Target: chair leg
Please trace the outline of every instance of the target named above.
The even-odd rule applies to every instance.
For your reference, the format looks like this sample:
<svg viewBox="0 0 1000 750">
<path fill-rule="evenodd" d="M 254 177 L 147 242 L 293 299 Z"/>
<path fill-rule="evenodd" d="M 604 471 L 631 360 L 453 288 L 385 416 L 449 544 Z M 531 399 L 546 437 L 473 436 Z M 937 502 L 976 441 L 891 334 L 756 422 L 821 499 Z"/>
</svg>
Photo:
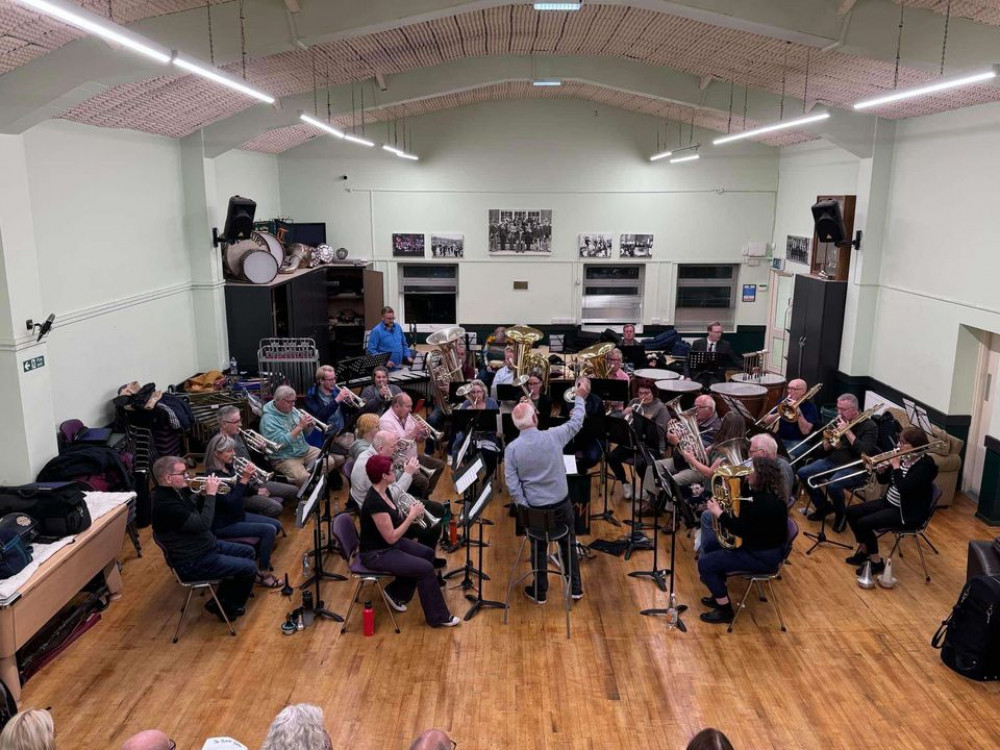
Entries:
<svg viewBox="0 0 1000 750">
<path fill-rule="evenodd" d="M 523 577 L 515 579 L 516 571 L 521 559 L 525 545 L 529 538 L 526 535 L 523 539 L 517 555 L 511 569 L 508 580 L 508 585 L 505 599 L 504 616 L 503 623 L 508 624 L 510 605 L 510 597 L 511 591 L 516 582 L 523 579 Z"/>
<path fill-rule="evenodd" d="M 360 593 L 363 583 L 363 579 L 358 579 L 357 585 L 355 588 L 354 593 L 343 623 L 341 633 L 345 633 L 346 632 L 356 604 L 357 604 Z"/>
<path fill-rule="evenodd" d="M 939 552 L 926 536 L 924 532 L 920 532 L 919 535 L 932 551 L 937 555 Z"/>
<path fill-rule="evenodd" d="M 234 637 L 236 636 L 236 632 L 233 627 L 223 606 L 217 596 L 214 586 L 208 585 L 208 590 L 211 594 L 213 599 L 221 614 L 229 630 L 230 634 Z"/>
<path fill-rule="evenodd" d="M 754 579 L 754 584 L 756 588 L 759 600 L 762 602 L 767 602 L 768 600 L 764 593 L 759 580 Z"/>
<path fill-rule="evenodd" d="M 567 640 L 571 637 L 570 621 L 571 601 L 571 592 L 572 558 L 563 561 L 561 551 L 561 547 L 558 543 L 556 546 L 556 554 L 559 564 L 563 586 L 563 596 L 566 620 Z"/>
<path fill-rule="evenodd" d="M 785 626 L 778 599 L 774 593 L 772 582 L 769 578 L 767 582 L 769 591 L 777 613 L 778 614 L 780 627 L 782 632 L 787 632 L 786 626 Z"/>
<path fill-rule="evenodd" d="M 181 609 L 173 637 L 172 643 L 176 644 L 178 640 L 180 629 L 187 609 L 193 594 L 193 588 L 188 588 L 185 602 Z"/>
<path fill-rule="evenodd" d="M 393 609 L 388 600 L 388 596 L 385 592 L 380 580 L 377 577 L 374 581 L 381 595 L 382 599 L 391 619 L 396 633 L 400 634 L 400 629 L 396 620 Z"/>
<path fill-rule="evenodd" d="M 892 557 L 896 555 L 898 550 L 900 559 L 903 555 L 900 546 L 902 535 L 898 534 L 897 533 L 895 542 L 893 547 L 888 557 Z"/>
<path fill-rule="evenodd" d="M 745 606 L 746 599 L 747 599 L 751 589 L 753 588 L 753 584 L 748 581 L 748 584 L 738 607 L 736 607 L 733 621 L 729 625 L 727 632 L 732 633 L 737 621 Z"/>
<path fill-rule="evenodd" d="M 929 583 L 931 580 L 926 564 L 919 536 L 915 534 L 913 537 L 917 548 L 921 563 L 925 576 L 925 583 Z"/>
</svg>

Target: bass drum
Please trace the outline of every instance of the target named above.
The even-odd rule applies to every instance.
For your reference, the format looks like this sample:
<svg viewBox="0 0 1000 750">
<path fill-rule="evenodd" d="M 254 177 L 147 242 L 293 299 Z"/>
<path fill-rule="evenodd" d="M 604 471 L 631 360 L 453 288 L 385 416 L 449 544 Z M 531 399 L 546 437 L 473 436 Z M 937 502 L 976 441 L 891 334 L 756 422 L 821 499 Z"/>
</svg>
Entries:
<svg viewBox="0 0 1000 750">
<path fill-rule="evenodd" d="M 250 281 L 254 283 L 269 283 L 277 274 L 277 270 L 270 278 L 266 278 L 269 272 L 270 264 L 263 258 L 255 258 L 249 261 L 253 278 L 247 275 L 245 268 L 250 252 L 261 252 L 271 256 L 275 262 L 276 270 L 284 260 L 284 251 L 280 242 L 272 235 L 268 233 L 253 231 L 249 239 L 239 241 L 227 246 L 224 255 L 224 268 L 228 277 L 239 280 Z"/>
</svg>

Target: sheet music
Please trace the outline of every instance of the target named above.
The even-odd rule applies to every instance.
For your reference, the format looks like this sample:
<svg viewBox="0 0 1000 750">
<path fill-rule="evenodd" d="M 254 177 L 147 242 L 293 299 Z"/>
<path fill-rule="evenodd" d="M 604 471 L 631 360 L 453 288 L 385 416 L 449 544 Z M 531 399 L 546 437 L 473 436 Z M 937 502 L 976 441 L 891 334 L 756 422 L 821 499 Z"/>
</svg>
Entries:
<svg viewBox="0 0 1000 750">
<path fill-rule="evenodd" d="M 327 476 L 323 475 L 316 484 L 312 492 L 307 499 L 299 504 L 296 513 L 296 523 L 298 528 L 303 528 L 309 515 L 318 499 L 325 486 Z"/>
<path fill-rule="evenodd" d="M 469 429 L 467 433 L 455 461 L 454 465 L 456 468 L 461 466 L 466 453 L 471 443 L 473 430 Z"/>
<path fill-rule="evenodd" d="M 483 467 L 482 457 L 477 457 L 474 463 L 469 466 L 455 482 L 455 489 L 461 495 L 477 478 L 479 473 Z"/>
<path fill-rule="evenodd" d="M 568 475 L 572 475 L 577 474 L 577 467 L 575 455 L 563 454 L 565 472 Z"/>
</svg>

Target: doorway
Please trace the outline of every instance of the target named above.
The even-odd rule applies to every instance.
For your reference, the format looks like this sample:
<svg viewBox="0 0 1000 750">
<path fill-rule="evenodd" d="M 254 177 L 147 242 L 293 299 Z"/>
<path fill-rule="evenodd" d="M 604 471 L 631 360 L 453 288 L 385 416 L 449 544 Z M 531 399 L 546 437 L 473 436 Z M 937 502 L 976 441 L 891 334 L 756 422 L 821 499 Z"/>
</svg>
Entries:
<svg viewBox="0 0 1000 750">
<path fill-rule="evenodd" d="M 794 292 L 794 275 L 783 272 L 771 271 L 770 278 L 771 299 L 766 344 L 768 350 L 766 366 L 766 370 L 783 376 L 787 372 L 788 340 L 788 331 L 791 319 L 791 309 Z"/>
<path fill-rule="evenodd" d="M 989 432 L 991 424 L 1000 424 L 1000 405 L 998 397 L 1000 390 L 1000 335 L 984 331 L 981 338 L 976 381 L 973 393 L 972 421 L 970 425 L 969 441 L 966 447 L 966 460 L 963 474 L 962 489 L 965 494 L 977 501 L 981 484 L 986 453 L 985 438 Z"/>
</svg>

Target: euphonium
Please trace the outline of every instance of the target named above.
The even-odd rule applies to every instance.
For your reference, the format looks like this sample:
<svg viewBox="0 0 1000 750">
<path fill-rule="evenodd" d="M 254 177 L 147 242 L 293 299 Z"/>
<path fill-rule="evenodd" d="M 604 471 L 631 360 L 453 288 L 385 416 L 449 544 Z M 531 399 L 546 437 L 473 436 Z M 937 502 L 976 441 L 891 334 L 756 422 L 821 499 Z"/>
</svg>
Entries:
<svg viewBox="0 0 1000 750">
<path fill-rule="evenodd" d="M 391 458 L 393 471 L 397 474 L 401 474 L 404 470 L 405 463 L 412 457 L 417 458 L 415 441 L 400 438 Z M 435 471 L 422 465 L 418 468 L 429 477 L 434 475 Z"/>
<path fill-rule="evenodd" d="M 393 500 L 399 510 L 404 516 L 408 515 L 410 507 L 415 503 L 421 502 L 409 494 L 397 489 L 394 493 L 390 493 Z M 434 516 L 425 508 L 423 514 L 415 518 L 414 523 L 423 529 L 428 529 L 439 524 L 441 519 Z"/>
<path fill-rule="evenodd" d="M 668 434 L 674 434 L 679 438 L 678 447 L 693 453 L 696 459 L 701 463 L 708 465 L 709 463 L 707 452 L 701 439 L 699 427 L 695 416 L 696 406 L 690 409 L 679 412 L 677 418 L 668 422 L 667 430 Z"/>
<path fill-rule="evenodd" d="M 244 457 L 236 457 L 234 460 L 234 468 L 237 474 L 242 474 L 248 465 L 254 468 L 252 478 L 257 484 L 262 484 L 271 480 L 274 476 L 274 472 L 267 472 L 260 468 Z"/>
<path fill-rule="evenodd" d="M 544 337 L 543 331 L 524 325 L 517 325 L 507 329 L 506 335 L 514 349 L 514 363 L 515 375 L 530 374 L 533 369 L 540 372 L 543 384 L 543 390 L 547 388 L 549 379 L 550 365 L 548 359 L 540 353 L 531 351 L 532 346 Z"/>
<path fill-rule="evenodd" d="M 450 382 L 463 382 L 465 378 L 462 371 L 462 363 L 457 352 L 457 343 L 465 338 L 466 332 L 464 328 L 457 326 L 451 326 L 434 332 L 427 337 L 427 344 L 436 348 L 429 352 L 427 359 L 427 368 L 430 374 L 436 402 L 446 414 L 451 414 L 452 406 L 449 400 Z"/>
<path fill-rule="evenodd" d="M 713 474 L 711 480 L 711 488 L 713 497 L 722 508 L 723 512 L 727 512 L 733 517 L 739 517 L 741 497 L 741 483 L 743 478 L 751 473 L 752 468 L 744 466 L 733 465 L 719 467 Z M 724 529 L 719 522 L 719 517 L 712 517 L 712 526 L 720 546 L 727 549 L 735 549 L 742 545 L 742 538 Z"/>
</svg>

